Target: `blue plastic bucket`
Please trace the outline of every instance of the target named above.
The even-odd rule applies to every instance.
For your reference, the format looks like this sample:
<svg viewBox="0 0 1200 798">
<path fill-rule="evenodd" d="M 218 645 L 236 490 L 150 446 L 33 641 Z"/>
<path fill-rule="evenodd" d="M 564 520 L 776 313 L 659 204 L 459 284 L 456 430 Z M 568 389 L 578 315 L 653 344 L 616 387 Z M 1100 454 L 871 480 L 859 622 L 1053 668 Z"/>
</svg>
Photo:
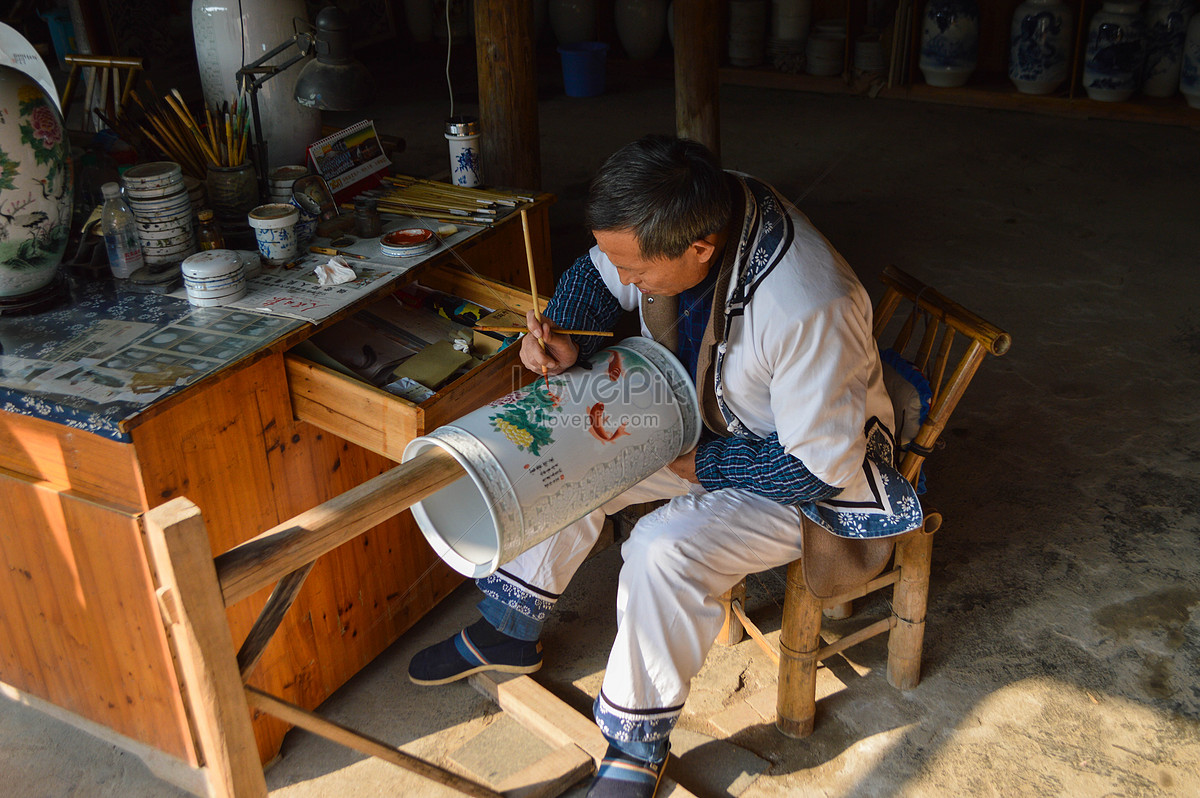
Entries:
<svg viewBox="0 0 1200 798">
<path fill-rule="evenodd" d="M 605 67 L 608 44 L 601 42 L 579 42 L 559 46 L 557 52 L 561 53 L 565 94 L 572 97 L 590 97 L 603 94 L 605 86 Z"/>
</svg>

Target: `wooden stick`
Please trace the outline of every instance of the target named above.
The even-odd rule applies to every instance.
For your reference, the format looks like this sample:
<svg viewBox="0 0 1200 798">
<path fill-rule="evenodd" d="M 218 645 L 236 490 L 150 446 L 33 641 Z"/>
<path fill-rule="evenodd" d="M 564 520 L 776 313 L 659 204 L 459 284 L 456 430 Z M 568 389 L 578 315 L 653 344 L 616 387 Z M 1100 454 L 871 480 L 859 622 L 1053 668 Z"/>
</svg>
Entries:
<svg viewBox="0 0 1200 798">
<path fill-rule="evenodd" d="M 229 606 L 276 582 L 316 558 L 413 505 L 463 476 L 463 469 L 452 456 L 440 448 L 431 448 L 412 459 L 266 531 L 216 557 L 215 562 L 224 601 Z"/>
<path fill-rule="evenodd" d="M 536 272 L 531 242 L 527 211 L 523 208 L 520 212 L 528 268 L 533 309 L 536 319 L 540 324 L 543 320 L 539 306 L 536 279 Z M 550 385 L 548 379 L 548 370 L 544 365 L 542 370 L 548 394 L 550 391 Z M 547 353 L 546 343 L 539 335 L 537 339 L 543 353 Z"/>
<path fill-rule="evenodd" d="M 418 758 L 375 738 L 328 720 L 249 685 L 245 689 L 248 704 L 253 707 L 320 736 L 370 756 L 382 759 L 463 794 L 480 798 L 505 798 L 500 794 L 485 786 Z"/>
<path fill-rule="evenodd" d="M 195 121 L 185 107 L 179 104 L 173 95 L 167 95 L 162 99 L 175 111 L 179 119 L 199 143 L 204 154 L 214 165 L 219 163 L 216 155 L 212 151 Z M 177 94 L 176 89 L 171 91 Z"/>
<path fill-rule="evenodd" d="M 235 152 L 230 114 L 227 111 L 224 115 L 225 135 L 227 158 L 226 166 L 235 166 L 234 162 Z"/>
<path fill-rule="evenodd" d="M 107 102 L 110 68 L 105 67 L 100 67 L 99 100 L 95 105 L 103 109 Z M 94 126 L 94 129 L 99 130 L 102 124 L 97 116 L 94 113 L 89 115 Z"/>
<path fill-rule="evenodd" d="M 243 132 L 236 165 L 240 165 L 245 163 L 247 149 L 250 136 L 250 121 L 248 112 L 246 112 L 244 117 L 243 128 Z"/>
<path fill-rule="evenodd" d="M 524 327 L 506 326 L 491 326 L 477 325 L 472 328 L 474 330 L 507 333 L 515 333 L 528 332 L 528 329 Z M 552 331 L 557 334 L 585 335 L 611 337 L 615 335 L 612 331 L 575 330 L 566 330 L 557 328 Z"/>
<path fill-rule="evenodd" d="M 243 643 L 237 654 L 237 662 L 241 677 L 244 683 L 257 664 L 285 615 L 296 599 L 304 582 L 315 564 L 314 560 L 283 578 L 275 587 Z"/>
<path fill-rule="evenodd" d="M 70 99 L 78 77 L 80 65 L 76 64 L 72 64 L 62 96 L 60 104 L 63 110 L 64 118 L 70 105 Z"/>
<path fill-rule="evenodd" d="M 212 150 L 217 156 L 217 161 L 218 165 L 224 165 L 220 157 L 220 148 L 215 134 L 213 116 L 207 101 L 204 101 L 204 109 L 207 125 L 207 138 Z"/>
</svg>

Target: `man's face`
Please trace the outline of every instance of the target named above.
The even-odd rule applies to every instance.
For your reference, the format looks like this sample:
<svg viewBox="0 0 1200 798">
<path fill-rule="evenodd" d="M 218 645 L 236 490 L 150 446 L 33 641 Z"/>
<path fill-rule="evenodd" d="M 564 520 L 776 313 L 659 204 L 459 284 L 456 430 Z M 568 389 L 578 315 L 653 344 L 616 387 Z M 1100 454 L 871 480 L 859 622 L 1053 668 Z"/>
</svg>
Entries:
<svg viewBox="0 0 1200 798">
<path fill-rule="evenodd" d="M 626 285 L 632 285 L 645 295 L 674 296 L 702 282 L 708 273 L 715 247 L 713 243 L 706 240 L 696 241 L 678 258 L 644 259 L 634 233 L 630 231 L 593 231 L 597 244 L 616 268 L 621 282 Z"/>
</svg>

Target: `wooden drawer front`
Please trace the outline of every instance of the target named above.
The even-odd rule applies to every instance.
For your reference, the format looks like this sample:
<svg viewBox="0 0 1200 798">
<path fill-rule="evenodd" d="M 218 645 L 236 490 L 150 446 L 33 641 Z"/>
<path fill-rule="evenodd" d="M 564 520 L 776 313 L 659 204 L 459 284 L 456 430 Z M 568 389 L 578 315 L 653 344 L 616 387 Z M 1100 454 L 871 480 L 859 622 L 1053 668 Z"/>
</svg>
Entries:
<svg viewBox="0 0 1200 798">
<path fill-rule="evenodd" d="M 294 354 L 285 355 L 287 376 L 295 417 L 395 461 L 400 461 L 404 448 L 412 439 L 453 420 L 533 380 L 535 376 L 521 365 L 517 346 L 511 346 L 440 390 L 437 394 L 419 405 Z M 489 307 L 502 306 L 522 312 L 532 306 L 530 296 L 504 284 L 445 269 L 423 274 L 419 280 L 423 284 Z"/>
</svg>

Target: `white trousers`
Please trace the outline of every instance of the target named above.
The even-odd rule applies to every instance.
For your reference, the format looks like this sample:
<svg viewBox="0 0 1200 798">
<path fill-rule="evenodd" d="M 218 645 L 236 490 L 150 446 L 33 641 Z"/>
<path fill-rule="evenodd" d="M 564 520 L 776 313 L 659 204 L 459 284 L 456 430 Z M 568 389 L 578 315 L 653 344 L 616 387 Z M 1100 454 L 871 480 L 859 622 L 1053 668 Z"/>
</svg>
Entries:
<svg viewBox="0 0 1200 798">
<path fill-rule="evenodd" d="M 609 657 L 596 717 L 604 731 L 617 739 L 653 740 L 669 734 L 687 696 L 691 679 L 697 674 L 722 625 L 724 611 L 716 598 L 748 575 L 793 561 L 801 555 L 800 511 L 740 489 L 725 489 L 713 492 L 686 481 L 664 468 L 600 508 L 502 566 L 505 572 L 548 594 L 561 594 L 599 536 L 605 516 L 632 504 L 667 498 L 670 502 L 639 520 L 623 548 L 617 598 L 618 631 Z M 606 720 L 616 720 L 622 729 L 606 728 Z"/>
</svg>

